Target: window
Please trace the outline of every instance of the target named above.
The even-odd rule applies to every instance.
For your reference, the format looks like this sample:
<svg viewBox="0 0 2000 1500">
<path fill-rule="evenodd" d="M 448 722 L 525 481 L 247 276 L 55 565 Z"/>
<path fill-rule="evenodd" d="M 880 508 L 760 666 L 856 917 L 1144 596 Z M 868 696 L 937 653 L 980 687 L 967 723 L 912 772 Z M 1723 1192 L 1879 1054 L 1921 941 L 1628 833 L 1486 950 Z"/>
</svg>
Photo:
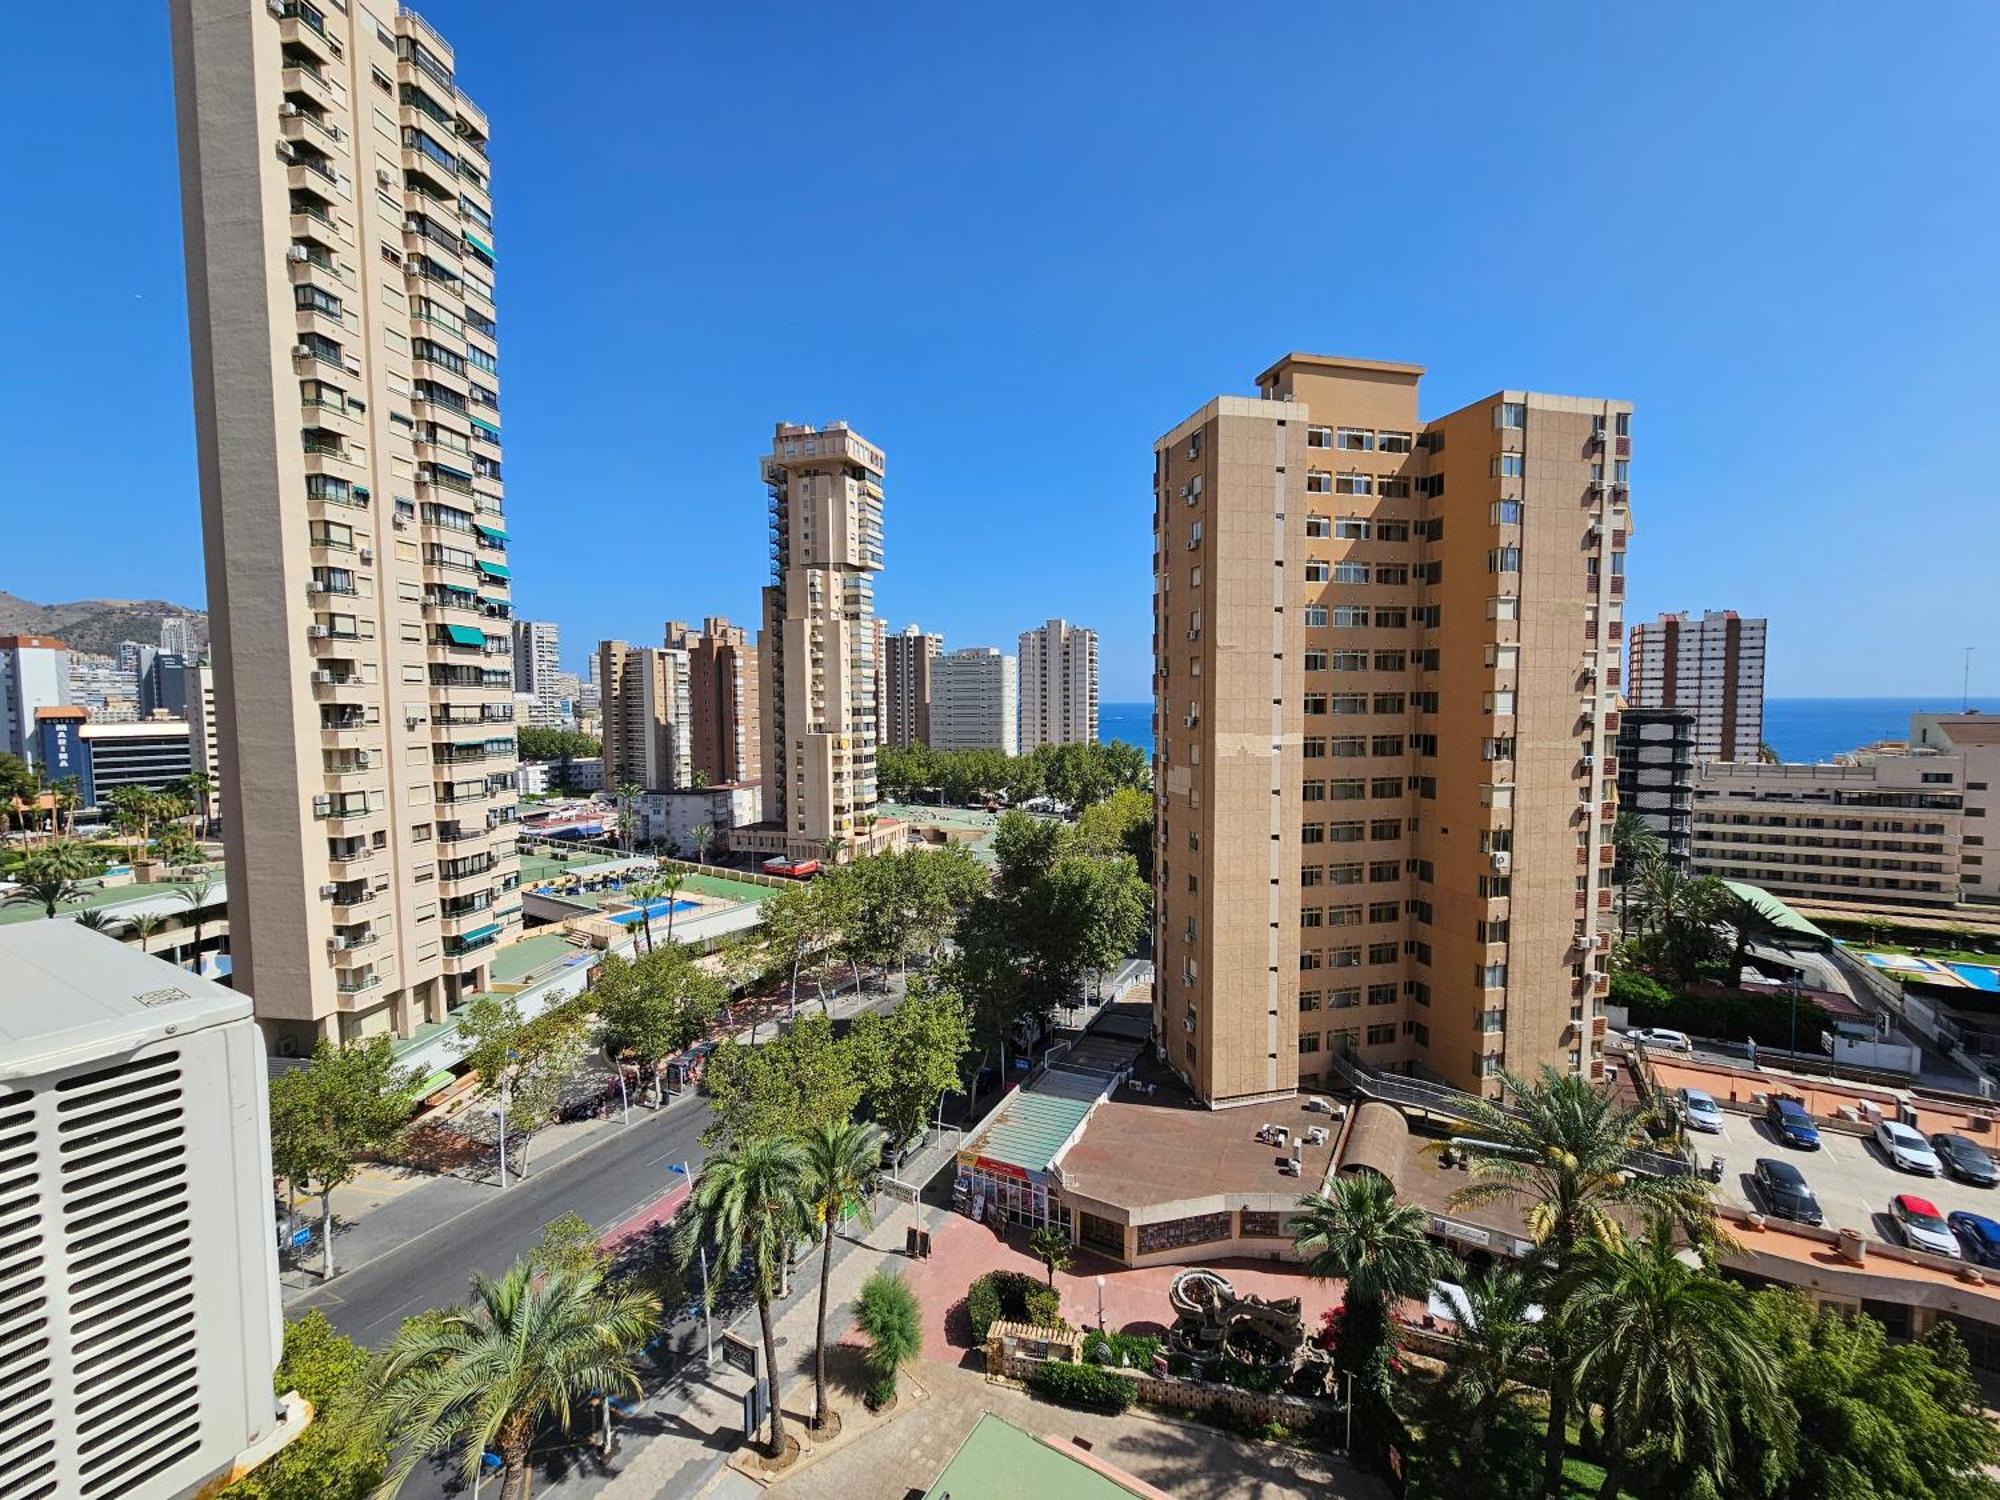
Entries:
<svg viewBox="0 0 2000 1500">
<path fill-rule="evenodd" d="M 1371 738 L 1370 753 L 1377 757 L 1390 757 L 1402 755 L 1404 748 L 1404 737 L 1397 735 L 1378 735 Z M 1425 736 L 1434 742 L 1434 736 Z M 1435 753 L 1434 748 L 1426 753 Z"/>
<path fill-rule="evenodd" d="M 1304 625 L 1309 628 L 1322 628 L 1328 625 L 1328 609 L 1322 605 L 1307 605 L 1304 610 Z"/>
<path fill-rule="evenodd" d="M 1327 954 L 1328 966 L 1336 969 L 1361 967 L 1361 949 L 1356 946 L 1329 950 Z"/>
<path fill-rule="evenodd" d="M 1371 578 L 1371 570 L 1369 564 L 1356 562 L 1342 562 L 1333 566 L 1333 580 L 1338 583 L 1349 584 L 1367 584 Z M 1308 564 L 1308 579 L 1312 579 L 1311 569 L 1315 566 L 1321 568 L 1320 578 L 1324 580 L 1326 564 Z"/>
<path fill-rule="evenodd" d="M 1629 481 L 1630 460 L 1620 459 L 1615 461 L 1614 468 L 1614 483 L 1624 484 Z"/>
<path fill-rule="evenodd" d="M 1373 479 L 1370 475 L 1354 472 L 1347 472 L 1335 477 L 1335 493 L 1354 496 L 1366 496 L 1373 494 Z"/>
<path fill-rule="evenodd" d="M 1201 520 L 1197 519 L 1190 524 L 1188 533 L 1187 546 L 1191 549 L 1198 547 L 1203 539 L 1203 524 Z"/>
<path fill-rule="evenodd" d="M 1366 991 L 1366 1004 L 1371 1007 L 1375 1007 L 1394 1004 L 1399 996 L 1396 983 L 1370 985 Z"/>
<path fill-rule="evenodd" d="M 1368 879 L 1370 883 L 1389 883 L 1400 879 L 1404 873 L 1400 860 L 1371 861 L 1368 867 Z"/>
<path fill-rule="evenodd" d="M 1413 447 L 1412 434 L 1408 432 L 1382 431 L 1378 433 L 1377 445 L 1379 451 L 1391 453 L 1409 453 Z"/>
<path fill-rule="evenodd" d="M 1365 1039 L 1368 1045 L 1380 1045 L 1393 1043 L 1396 1036 L 1396 1025 L 1392 1022 L 1383 1024 L 1373 1025 L 1366 1028 Z"/>
<path fill-rule="evenodd" d="M 1398 476 L 1382 476 L 1377 479 L 1377 494 L 1387 498 L 1408 498 L 1412 492 L 1410 479 Z"/>
<path fill-rule="evenodd" d="M 1409 523 L 1401 521 L 1378 520 L 1374 526 L 1375 540 L 1403 542 L 1410 540 L 1410 530 Z"/>
<path fill-rule="evenodd" d="M 1407 566 L 1399 564 L 1378 564 L 1374 571 L 1374 583 L 1391 586 L 1406 585 L 1409 580 L 1409 571 Z"/>
<path fill-rule="evenodd" d="M 1304 699 L 1304 713 L 1310 716 L 1324 715 L 1327 713 L 1328 697 L 1324 694 L 1305 694 Z"/>
<path fill-rule="evenodd" d="M 1331 493 L 1333 488 L 1332 476 L 1329 472 L 1316 470 L 1308 472 L 1306 489 L 1310 493 Z"/>
<path fill-rule="evenodd" d="M 1395 840 L 1401 837 L 1403 829 L 1401 820 L 1394 818 L 1372 820 L 1369 826 L 1369 836 L 1371 840 Z"/>
<path fill-rule="evenodd" d="M 1309 649 L 1304 652 L 1304 671 L 1324 671 L 1328 669 L 1328 653 L 1322 649 Z"/>
<path fill-rule="evenodd" d="M 1321 998 L 1321 992 L 1314 990 L 1300 990 L 1299 995 L 1299 1010 L 1303 1013 L 1316 1011 L 1320 1008 Z"/>
<path fill-rule="evenodd" d="M 1378 608 L 1374 611 L 1373 624 L 1378 628 L 1387 628 L 1402 629 L 1408 626 L 1408 610 L 1400 608 Z"/>
<path fill-rule="evenodd" d="M 1305 532 L 1307 538 L 1329 539 L 1332 534 L 1331 519 L 1325 516 L 1314 515 L 1306 517 Z"/>
<path fill-rule="evenodd" d="M 1367 796 L 1367 787 L 1364 781 L 1357 779 L 1347 779 L 1330 782 L 1330 790 L 1333 800 L 1359 800 Z"/>
<path fill-rule="evenodd" d="M 1320 928 L 1323 920 L 1323 912 L 1319 909 L 1313 908 L 1301 909 L 1300 918 L 1300 924 L 1302 928 Z"/>
<path fill-rule="evenodd" d="M 1342 451 L 1371 452 L 1376 450 L 1376 434 L 1371 430 L 1348 428 L 1343 427 L 1337 430 L 1335 446 Z"/>
<path fill-rule="evenodd" d="M 1328 867 L 1328 884 L 1339 886 L 1361 885 L 1363 877 L 1363 865 L 1356 863 L 1332 865 Z M 1354 962 L 1358 962 L 1359 948 L 1352 950 L 1356 956 Z"/>
<path fill-rule="evenodd" d="M 1372 700 L 1372 711 L 1379 714 L 1398 714 L 1404 711 L 1405 702 L 1404 695 L 1397 693 L 1376 693 Z"/>
<path fill-rule="evenodd" d="M 1369 658 L 1367 652 L 1346 651 L 1332 653 L 1332 669 L 1336 671 L 1366 671 L 1369 667 Z"/>
<path fill-rule="evenodd" d="M 1331 624 L 1335 628 L 1366 628 L 1369 624 L 1369 611 L 1364 607 L 1342 606 L 1332 610 Z"/>
<path fill-rule="evenodd" d="M 1344 736 L 1335 738 L 1330 741 L 1331 754 L 1336 758 L 1361 758 L 1367 754 L 1367 744 L 1364 736 Z"/>
<path fill-rule="evenodd" d="M 1507 965 L 1504 962 L 1484 965 L 1475 965 L 1474 984 L 1476 988 L 1501 988 L 1505 986 L 1507 978 Z"/>
<path fill-rule="evenodd" d="M 1349 715 L 1362 714 L 1368 712 L 1368 697 L 1364 694 L 1339 694 L 1332 697 L 1332 712 L 1337 715 Z"/>
<path fill-rule="evenodd" d="M 1493 503 L 1490 512 L 1491 524 L 1500 525 L 1521 524 L 1521 503 L 1516 500 L 1502 500 Z"/>
<path fill-rule="evenodd" d="M 1373 659 L 1374 670 L 1386 672 L 1400 672 L 1406 669 L 1406 654 L 1401 651 L 1375 651 Z"/>
<path fill-rule="evenodd" d="M 1307 446 L 1314 448 L 1332 448 L 1334 436 L 1331 428 L 1312 426 L 1307 428 Z"/>
<path fill-rule="evenodd" d="M 1520 453 L 1502 453 L 1494 457 L 1491 464 L 1491 477 L 1510 478 L 1524 477 L 1525 472 L 1525 456 Z"/>
<path fill-rule="evenodd" d="M 1329 564 L 1324 561 L 1309 561 L 1304 565 L 1305 580 L 1310 583 L 1323 583 L 1328 581 L 1331 572 Z"/>
<path fill-rule="evenodd" d="M 1518 619 L 1519 599 L 1515 596 L 1504 596 L 1488 599 L 1488 618 L 1497 621 L 1512 621 Z"/>
<path fill-rule="evenodd" d="M 1324 871 L 1322 866 L 1304 866 L 1301 870 L 1301 888 L 1317 887 L 1323 883 Z"/>
<path fill-rule="evenodd" d="M 1339 1009 L 1358 1008 L 1361 1003 L 1361 991 L 1359 987 L 1345 987 L 1329 991 L 1327 997 L 1329 1009 Z"/>
<path fill-rule="evenodd" d="M 1510 691 L 1497 691 L 1483 695 L 1485 711 L 1496 716 L 1511 716 L 1515 711 L 1515 694 Z"/>
<path fill-rule="evenodd" d="M 1355 517 L 1342 517 L 1334 525 L 1334 535 L 1343 540 L 1368 540 L 1371 534 L 1371 523 L 1367 519 Z"/>
<path fill-rule="evenodd" d="M 1618 437 L 1630 437 L 1631 412 L 1620 412 L 1615 415 L 1615 431 Z"/>
<path fill-rule="evenodd" d="M 1360 821 L 1346 821 L 1328 824 L 1330 839 L 1335 843 L 1356 842 L 1362 841 L 1365 826 Z"/>
<path fill-rule="evenodd" d="M 1511 430 L 1519 430 L 1525 427 L 1526 408 L 1524 403 L 1502 402 L 1496 405 L 1494 423 L 1496 429 Z"/>
<path fill-rule="evenodd" d="M 1393 798 L 1402 796 L 1404 792 L 1403 778 L 1398 777 L 1377 777 L 1370 783 L 1370 796 L 1377 798 Z"/>
<path fill-rule="evenodd" d="M 1327 926 L 1337 926 L 1361 925 L 1362 908 L 1356 905 L 1331 908 L 1327 909 Z"/>
<path fill-rule="evenodd" d="M 1308 736 L 1302 740 L 1302 754 L 1305 759 L 1327 758 L 1327 742 L 1324 737 L 1314 736 Z"/>
<path fill-rule="evenodd" d="M 1326 797 L 1326 783 L 1322 780 L 1307 780 L 1302 783 L 1301 792 L 1301 800 L 1308 802 L 1324 801 Z"/>
<path fill-rule="evenodd" d="M 1519 572 L 1520 566 L 1520 547 L 1500 547 L 1487 551 L 1487 566 L 1489 573 Z"/>
<path fill-rule="evenodd" d="M 1397 921 L 1401 914 L 1400 905 L 1394 901 L 1370 903 L 1367 909 L 1369 922 L 1373 924 Z"/>
</svg>

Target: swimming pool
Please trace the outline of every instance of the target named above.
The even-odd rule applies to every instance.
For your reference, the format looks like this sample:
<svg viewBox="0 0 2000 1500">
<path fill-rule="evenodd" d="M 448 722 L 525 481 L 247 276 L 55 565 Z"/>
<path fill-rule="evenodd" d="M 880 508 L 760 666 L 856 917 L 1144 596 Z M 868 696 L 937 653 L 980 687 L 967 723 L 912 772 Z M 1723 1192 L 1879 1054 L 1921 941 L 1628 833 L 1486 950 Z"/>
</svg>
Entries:
<svg viewBox="0 0 2000 1500">
<path fill-rule="evenodd" d="M 684 900 L 669 901 L 661 900 L 652 903 L 646 912 L 654 919 L 663 919 L 671 912 L 683 912 L 697 909 L 700 903 Z M 610 915 L 610 919 L 622 926 L 630 927 L 639 925 L 643 918 L 642 911 L 635 909 Z"/>
<path fill-rule="evenodd" d="M 2000 992 L 2000 969 L 1986 966 L 1955 963 L 1945 963 L 1946 967 L 1969 985 L 1990 992 Z"/>
</svg>

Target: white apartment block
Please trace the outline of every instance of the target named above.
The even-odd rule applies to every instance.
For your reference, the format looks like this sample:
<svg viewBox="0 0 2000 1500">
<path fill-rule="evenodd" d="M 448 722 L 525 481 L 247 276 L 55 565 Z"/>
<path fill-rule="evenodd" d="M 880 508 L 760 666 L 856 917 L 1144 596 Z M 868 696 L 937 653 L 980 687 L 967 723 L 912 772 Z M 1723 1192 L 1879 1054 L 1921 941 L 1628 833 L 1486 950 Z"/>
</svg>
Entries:
<svg viewBox="0 0 2000 1500">
<path fill-rule="evenodd" d="M 526 695 L 533 701 L 528 709 L 526 722 L 537 727 L 558 727 L 562 721 L 562 703 L 559 628 L 554 622 L 517 620 L 513 622 L 514 689 L 517 695 Z"/>
<path fill-rule="evenodd" d="M 1688 614 L 1665 614 L 1654 622 L 1634 624 L 1630 633 L 1629 705 L 1644 709 L 1685 708 L 1696 712 L 1695 751 L 1700 760 L 1757 761 L 1761 750 L 1766 653 L 1766 620 L 1741 617 L 1734 611 L 1708 611 L 1698 621 Z"/>
<path fill-rule="evenodd" d="M 932 667 L 931 747 L 940 750 L 997 749 L 1010 756 L 1020 753 L 1018 664 L 1015 658 L 991 647 L 971 647 L 947 653 L 936 659 Z"/>
<path fill-rule="evenodd" d="M 1098 661 L 1096 632 L 1057 618 L 1019 635 L 1020 751 L 1025 754 L 1045 744 L 1095 743 L 1098 737 Z"/>
<path fill-rule="evenodd" d="M 510 575 L 503 511 L 494 237 L 485 114 L 459 89 L 451 46 L 415 12 L 380 1 L 172 0 L 172 16 L 196 413 L 235 976 L 278 1052 L 303 1055 L 318 1040 L 410 1035 L 490 987 L 493 956 L 520 932 Z"/>
<path fill-rule="evenodd" d="M 70 652 L 61 640 L 30 635 L 0 636 L 0 748 L 33 766 L 37 752 L 36 714 L 38 709 L 64 707 L 71 705 Z"/>
</svg>

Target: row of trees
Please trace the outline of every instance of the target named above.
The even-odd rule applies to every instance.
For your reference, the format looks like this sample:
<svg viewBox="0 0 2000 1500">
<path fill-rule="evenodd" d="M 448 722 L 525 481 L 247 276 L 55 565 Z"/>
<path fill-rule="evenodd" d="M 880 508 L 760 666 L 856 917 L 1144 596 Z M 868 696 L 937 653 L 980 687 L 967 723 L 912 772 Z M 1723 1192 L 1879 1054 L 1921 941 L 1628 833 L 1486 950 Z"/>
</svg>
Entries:
<svg viewBox="0 0 2000 1500">
<path fill-rule="evenodd" d="M 552 727 L 522 725 L 517 730 L 518 753 L 521 760 L 567 762 L 577 759 L 592 759 L 602 754 L 602 740 L 576 731 Z"/>
<path fill-rule="evenodd" d="M 1107 743 L 1044 745 L 1025 755 L 1011 757 L 996 749 L 946 751 L 920 745 L 903 748 L 882 745 L 877 752 L 876 772 L 879 794 L 887 800 L 925 800 L 940 794 L 946 802 L 961 803 L 983 794 L 1005 793 L 1015 803 L 1047 795 L 1076 810 L 1099 802 L 1121 787 L 1144 788 L 1150 785 L 1150 770 L 1144 751 L 1126 742 L 1115 741 Z"/>
<path fill-rule="evenodd" d="M 1637 814 L 1619 813 L 1613 835 L 1618 867 L 1625 873 L 1620 892 L 1621 936 L 1626 939 L 1625 958 L 1663 979 L 1679 983 L 1710 976 L 1740 984 L 1751 946 L 1783 936 L 1781 930 L 1764 909 L 1715 876 L 1692 876 L 1666 860 L 1658 834 Z"/>
<path fill-rule="evenodd" d="M 210 827 L 215 783 L 210 773 L 195 771 L 162 789 L 133 786 L 119 787 L 107 796 L 103 807 L 114 827 L 130 839 L 136 852 L 151 848 L 155 856 L 169 863 L 187 863 L 199 857 L 199 835 Z M 44 795 L 50 797 L 56 822 L 51 836 L 74 837 L 75 818 L 82 805 L 80 777 L 72 775 L 47 781 L 40 771 L 10 753 L 0 752 L 0 833 L 15 825 L 30 830 L 38 824 L 37 805 Z M 152 831 L 155 826 L 163 827 L 159 843 L 154 845 Z"/>
<path fill-rule="evenodd" d="M 1648 1116 L 1581 1078 L 1546 1069 L 1532 1082 L 1506 1075 L 1506 1104 L 1484 1104 L 1456 1144 L 1467 1152 L 1474 1180 L 1453 1197 L 1462 1206 L 1507 1199 L 1523 1205 L 1535 1250 L 1518 1268 L 1499 1267 L 1467 1280 L 1468 1309 L 1443 1376 L 1425 1388 L 1395 1380 L 1393 1307 L 1421 1297 L 1456 1264 L 1428 1238 L 1429 1214 L 1396 1200 L 1392 1185 L 1368 1172 L 1338 1179 L 1326 1193 L 1301 1200 L 1294 1238 L 1314 1274 L 1347 1279 L 1335 1334 L 1335 1361 L 1357 1379 L 1363 1424 L 1403 1405 L 1421 1425 L 1422 1492 L 1564 1497 L 1574 1424 L 1583 1453 L 1601 1465 L 1600 1496 L 1672 1497 L 1753 1496 L 1765 1500 L 1897 1494 L 1968 1500 L 2000 1494 L 1982 1468 L 2000 1460 L 2000 1435 L 1986 1419 L 1962 1349 L 1947 1326 L 1920 1343 L 1889 1348 L 1879 1324 L 1814 1311 L 1796 1292 L 1753 1293 L 1717 1274 L 1717 1253 L 1727 1245 L 1697 1181 L 1627 1173 L 1626 1157 L 1647 1143 Z"/>
</svg>

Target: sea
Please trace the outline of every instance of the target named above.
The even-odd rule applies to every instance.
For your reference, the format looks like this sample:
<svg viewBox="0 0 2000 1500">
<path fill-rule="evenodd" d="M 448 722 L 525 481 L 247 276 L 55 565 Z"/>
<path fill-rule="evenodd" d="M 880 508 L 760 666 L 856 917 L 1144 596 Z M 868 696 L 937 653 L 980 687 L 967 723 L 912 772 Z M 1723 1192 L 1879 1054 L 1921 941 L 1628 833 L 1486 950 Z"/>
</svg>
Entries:
<svg viewBox="0 0 2000 1500">
<path fill-rule="evenodd" d="M 1919 698 L 1767 698 L 1765 705 L 1764 737 L 1784 761 L 1830 761 L 1835 755 L 1886 739 L 1905 739 L 1910 715 L 1915 712 L 1958 712 L 1964 704 L 1954 696 Z M 1150 758 L 1153 747 L 1150 701 L 1100 704 L 1100 738 L 1105 741 L 1121 740 L 1141 747 Z M 1969 706 L 1990 713 L 2000 713 L 2000 699 L 1975 699 Z"/>
</svg>

